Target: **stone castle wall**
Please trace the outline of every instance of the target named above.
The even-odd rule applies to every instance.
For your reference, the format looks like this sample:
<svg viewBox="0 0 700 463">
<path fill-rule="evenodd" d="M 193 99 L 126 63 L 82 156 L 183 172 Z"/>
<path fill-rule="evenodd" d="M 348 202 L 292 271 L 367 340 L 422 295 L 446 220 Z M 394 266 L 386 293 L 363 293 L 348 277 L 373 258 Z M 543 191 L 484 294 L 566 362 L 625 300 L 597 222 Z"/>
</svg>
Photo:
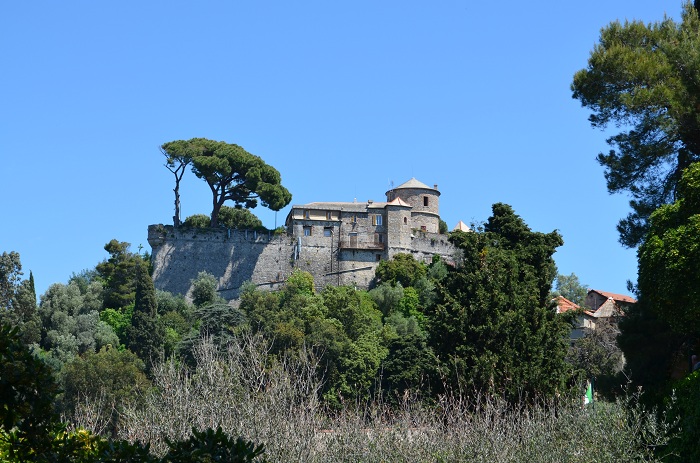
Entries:
<svg viewBox="0 0 700 463">
<path fill-rule="evenodd" d="M 191 284 L 200 272 L 205 271 L 217 277 L 219 294 L 227 300 L 238 298 L 241 285 L 249 280 L 260 288 L 274 290 L 280 288 L 294 269 L 308 271 L 313 275 L 317 290 L 329 285 L 349 285 L 364 289 L 370 287 L 380 258 L 390 258 L 397 253 L 410 253 L 418 260 L 429 263 L 436 253 L 449 262 L 454 262 L 454 247 L 446 240 L 448 236 L 411 230 L 399 241 L 387 244 L 385 249 L 349 249 L 339 246 L 337 240 L 341 234 L 336 232 L 330 237 L 323 235 L 322 229 L 310 236 L 294 236 L 287 234 L 257 233 L 252 231 L 219 229 L 187 229 L 161 225 L 150 225 L 148 231 L 148 241 L 152 248 L 153 281 L 156 288 L 176 294 L 189 295 Z"/>
<path fill-rule="evenodd" d="M 238 297 L 240 287 L 245 281 L 250 281 L 259 286 L 274 289 L 279 288 L 293 269 L 292 263 L 293 241 L 287 234 L 278 235 L 248 231 L 217 229 L 186 229 L 160 225 L 150 225 L 148 231 L 148 241 L 152 248 L 153 281 L 156 288 L 178 294 L 189 294 L 192 280 L 202 271 L 209 272 L 218 279 L 219 294 L 226 299 L 230 300 Z"/>
</svg>

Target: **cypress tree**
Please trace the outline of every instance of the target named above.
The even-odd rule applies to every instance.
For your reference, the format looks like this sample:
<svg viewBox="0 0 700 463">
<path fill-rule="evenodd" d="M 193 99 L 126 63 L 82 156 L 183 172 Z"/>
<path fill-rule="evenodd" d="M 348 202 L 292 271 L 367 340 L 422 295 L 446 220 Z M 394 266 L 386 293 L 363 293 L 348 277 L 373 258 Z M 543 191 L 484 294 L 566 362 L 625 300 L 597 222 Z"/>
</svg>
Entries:
<svg viewBox="0 0 700 463">
<path fill-rule="evenodd" d="M 563 388 L 566 377 L 566 327 L 556 315 L 549 300 L 549 295 L 556 270 L 552 256 L 556 248 L 564 242 L 556 231 L 547 234 L 531 231 L 520 217 L 515 214 L 509 205 L 495 203 L 492 216 L 481 231 L 467 233 L 459 232 L 453 233 L 450 239 L 464 254 L 463 266 L 449 272 L 441 291 L 441 301 L 429 314 L 431 342 L 448 377 L 455 380 L 452 386 L 497 393 L 508 399 L 517 400 L 523 395 L 530 397 L 549 395 Z"/>
<path fill-rule="evenodd" d="M 145 262 L 140 262 L 136 269 L 136 285 L 135 302 L 131 325 L 128 337 L 128 347 L 142 359 L 149 367 L 160 358 L 165 338 L 163 330 L 157 320 L 157 302 L 154 285 Z"/>
</svg>

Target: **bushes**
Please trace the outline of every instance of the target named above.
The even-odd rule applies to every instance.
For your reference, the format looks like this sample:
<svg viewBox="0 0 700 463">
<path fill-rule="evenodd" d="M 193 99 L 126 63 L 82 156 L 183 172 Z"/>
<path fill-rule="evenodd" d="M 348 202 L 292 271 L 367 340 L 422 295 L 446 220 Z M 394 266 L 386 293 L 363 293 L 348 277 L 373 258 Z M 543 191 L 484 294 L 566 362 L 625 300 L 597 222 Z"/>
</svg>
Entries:
<svg viewBox="0 0 700 463">
<path fill-rule="evenodd" d="M 407 389 L 397 404 L 387 405 L 380 395 L 367 402 L 344 401 L 340 409 L 326 410 L 316 398 L 322 383 L 316 375 L 316 359 L 311 355 L 298 355 L 295 360 L 270 361 L 270 343 L 257 336 L 238 337 L 225 351 L 206 340 L 195 349 L 197 362 L 195 369 L 189 372 L 176 363 L 163 364 L 156 372 L 156 388 L 146 407 L 129 410 L 123 438 L 150 441 L 155 453 L 168 453 L 167 440 L 185 440 L 191 429 L 220 428 L 228 435 L 239 435 L 256 442 L 265 442 L 266 456 L 271 461 L 323 463 L 369 461 L 402 462 L 406 461 L 571 462 L 606 461 L 624 462 L 655 461 L 654 451 L 667 443 L 669 429 L 640 407 L 636 401 L 611 403 L 597 402 L 594 407 L 581 408 L 579 397 L 559 397 L 530 404 L 509 402 L 490 395 L 464 392 L 440 396 L 436 404 L 428 405 L 416 399 L 415 391 Z M 212 430 L 200 439 L 205 447 L 218 439 Z"/>
<path fill-rule="evenodd" d="M 81 429 L 66 433 L 66 426 L 59 422 L 52 405 L 58 390 L 49 366 L 34 356 L 22 342 L 17 328 L 0 325 L 0 461 L 11 463 L 36 462 L 114 463 L 121 462 L 148 463 L 203 462 L 216 461 L 234 463 L 254 462 L 263 452 L 262 445 L 257 446 L 241 439 L 233 440 L 219 429 L 215 432 L 211 430 L 200 432 L 192 429 L 192 434 L 187 441 L 168 442 L 168 453 L 163 457 L 157 457 L 150 452 L 150 444 L 142 445 L 139 441 L 109 440 Z"/>
</svg>

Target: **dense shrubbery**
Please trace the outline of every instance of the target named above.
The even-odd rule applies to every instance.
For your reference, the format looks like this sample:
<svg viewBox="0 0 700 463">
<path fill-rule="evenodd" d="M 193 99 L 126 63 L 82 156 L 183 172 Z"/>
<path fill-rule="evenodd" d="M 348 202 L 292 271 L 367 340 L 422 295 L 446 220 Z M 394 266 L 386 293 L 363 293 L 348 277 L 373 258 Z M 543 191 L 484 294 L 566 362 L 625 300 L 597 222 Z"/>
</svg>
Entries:
<svg viewBox="0 0 700 463">
<path fill-rule="evenodd" d="M 637 408 L 621 403 L 599 404 L 593 409 L 581 410 L 576 372 L 598 375 L 615 368 L 604 348 L 613 341 L 614 334 L 587 346 L 582 342 L 567 356 L 567 322 L 551 308 L 551 286 L 556 273 L 552 255 L 562 239 L 556 232 L 545 234 L 531 231 L 509 206 L 497 203 L 487 224 L 471 233 L 453 232 L 449 238 L 465 256 L 458 266 L 448 266 L 437 257 L 429 265 L 402 254 L 378 265 L 376 286 L 370 291 L 330 286 L 316 292 L 312 275 L 295 270 L 281 291 L 271 292 L 246 285 L 236 307 L 218 297 L 216 278 L 203 272 L 193 281 L 192 302 L 154 289 L 143 256 L 130 253 L 127 244 L 113 240 L 105 248 L 111 255 L 95 272 L 85 272 L 65 285 L 53 285 L 37 311 L 44 324 L 39 344 L 31 347 L 51 364 L 65 392 L 56 401 L 74 433 L 60 434 L 64 449 L 81 447 L 74 440 L 94 439 L 93 449 L 159 458 L 171 451 L 175 442 L 191 442 L 179 450 L 197 451 L 189 436 L 203 440 L 202 447 L 234 435 L 265 444 L 271 461 L 404 461 L 403 454 L 419 460 L 556 461 L 569 454 L 596 460 L 650 459 L 664 449 L 668 430 Z M 257 455 L 257 449 L 241 441 L 228 443 Z M 685 406 L 674 409 L 683 423 L 689 402 L 678 401 Z M 103 437 L 75 434 L 84 427 Z M 590 352 L 597 352 L 602 360 L 591 362 Z M 128 442 L 149 442 L 149 448 Z"/>
</svg>

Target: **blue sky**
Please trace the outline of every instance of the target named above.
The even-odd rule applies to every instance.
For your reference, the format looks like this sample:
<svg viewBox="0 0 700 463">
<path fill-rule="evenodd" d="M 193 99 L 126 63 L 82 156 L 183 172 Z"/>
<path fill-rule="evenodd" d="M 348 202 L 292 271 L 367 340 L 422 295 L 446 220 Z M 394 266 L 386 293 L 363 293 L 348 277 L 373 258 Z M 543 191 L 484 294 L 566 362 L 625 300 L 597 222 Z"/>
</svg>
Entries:
<svg viewBox="0 0 700 463">
<path fill-rule="evenodd" d="M 93 267 L 108 256 L 102 247 L 113 238 L 147 249 L 147 225 L 172 222 L 174 181 L 158 148 L 165 141 L 202 137 L 239 144 L 278 169 L 296 204 L 317 201 L 382 200 L 392 180 L 397 185 L 413 177 L 441 189 L 441 216 L 452 229 L 458 221 L 486 221 L 495 202 L 509 203 L 534 231 L 560 230 L 565 242 L 555 256 L 560 273 L 576 273 L 588 287 L 626 294 L 626 280 L 636 280 L 636 252 L 620 247 L 615 225 L 628 211 L 626 196 L 607 194 L 602 169 L 595 160 L 597 153 L 607 150 L 606 133 L 590 128 L 587 113 L 570 94 L 572 75 L 584 66 L 601 28 L 612 20 L 638 19 L 647 22 L 680 16 L 681 1 L 498 2 L 448 1 L 260 2 L 220 1 L 171 1 L 131 1 L 5 2 L 0 8 L 0 158 L 0 251 L 19 251 L 25 273 L 33 272 L 39 296 L 53 283 L 66 283 L 72 273 Z M 211 194 L 206 184 L 188 171 L 181 192 L 183 217 L 211 211 Z M 283 224 L 288 208 L 276 213 L 260 207 L 255 210 L 267 227 Z"/>
</svg>

